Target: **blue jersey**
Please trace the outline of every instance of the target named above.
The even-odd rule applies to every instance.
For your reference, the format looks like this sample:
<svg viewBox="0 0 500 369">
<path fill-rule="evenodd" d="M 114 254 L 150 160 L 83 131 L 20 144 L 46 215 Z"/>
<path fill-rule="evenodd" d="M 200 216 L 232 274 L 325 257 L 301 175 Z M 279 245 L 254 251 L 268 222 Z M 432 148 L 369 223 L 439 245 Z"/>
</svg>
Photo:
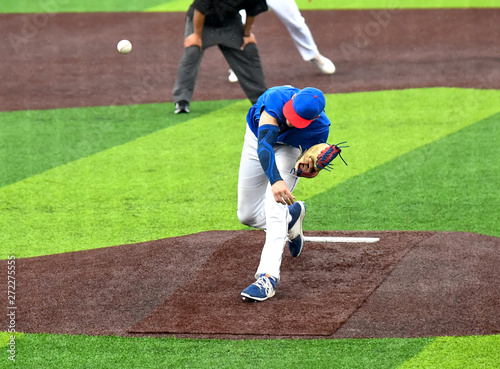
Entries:
<svg viewBox="0 0 500 369">
<path fill-rule="evenodd" d="M 270 88 L 260 96 L 257 102 L 252 106 L 247 115 L 247 123 L 254 134 L 258 137 L 258 127 L 262 111 L 264 110 L 269 114 L 276 119 L 279 127 L 279 135 L 277 139 L 277 143 L 282 143 L 305 150 L 319 143 L 326 143 L 329 135 L 329 131 L 330 121 L 323 110 L 318 118 L 311 122 L 307 127 L 300 129 L 293 127 L 289 127 L 286 123 L 286 119 L 283 114 L 283 106 L 290 100 L 294 94 L 301 90 L 289 85 L 287 86 L 279 86 Z"/>
</svg>

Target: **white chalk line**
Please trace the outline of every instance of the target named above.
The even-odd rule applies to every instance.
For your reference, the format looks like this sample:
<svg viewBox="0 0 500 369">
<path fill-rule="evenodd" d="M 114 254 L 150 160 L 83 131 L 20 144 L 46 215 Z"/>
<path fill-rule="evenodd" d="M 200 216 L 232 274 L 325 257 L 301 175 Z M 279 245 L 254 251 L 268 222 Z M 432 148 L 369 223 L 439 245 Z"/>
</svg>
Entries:
<svg viewBox="0 0 500 369">
<path fill-rule="evenodd" d="M 332 243 L 374 243 L 379 241 L 380 239 L 379 238 L 359 237 L 320 237 L 304 236 L 304 241 L 309 242 Z"/>
</svg>

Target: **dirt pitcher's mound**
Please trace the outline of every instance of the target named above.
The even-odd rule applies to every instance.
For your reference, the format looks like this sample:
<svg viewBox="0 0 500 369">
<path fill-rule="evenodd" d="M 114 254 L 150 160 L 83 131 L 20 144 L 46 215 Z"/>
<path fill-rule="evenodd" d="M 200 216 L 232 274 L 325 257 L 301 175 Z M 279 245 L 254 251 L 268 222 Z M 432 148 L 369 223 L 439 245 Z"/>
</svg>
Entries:
<svg viewBox="0 0 500 369">
<path fill-rule="evenodd" d="M 22 332 L 39 333 L 142 335 L 225 338 L 294 337 L 322 338 L 377 337 L 402 337 L 492 334 L 500 333 L 500 317 L 495 309 L 500 303 L 500 292 L 496 285 L 496 271 L 500 261 L 500 239 L 471 233 L 445 232 L 307 232 L 307 236 L 379 237 L 378 243 L 323 243 L 307 242 L 300 258 L 291 258 L 286 248 L 283 257 L 281 280 L 275 297 L 263 303 L 242 303 L 239 293 L 252 281 L 264 239 L 263 231 L 214 231 L 144 243 L 18 260 L 16 266 L 17 276 L 17 329 Z M 0 263 L 0 268 L 7 267 L 5 260 Z"/>
</svg>

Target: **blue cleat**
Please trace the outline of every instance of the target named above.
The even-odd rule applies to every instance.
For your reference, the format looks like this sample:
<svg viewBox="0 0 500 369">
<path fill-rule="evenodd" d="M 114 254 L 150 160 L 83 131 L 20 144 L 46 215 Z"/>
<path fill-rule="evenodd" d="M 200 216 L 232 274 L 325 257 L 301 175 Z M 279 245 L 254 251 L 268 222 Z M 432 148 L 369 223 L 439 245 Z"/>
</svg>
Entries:
<svg viewBox="0 0 500 369">
<path fill-rule="evenodd" d="M 292 257 L 298 257 L 301 253 L 304 244 L 303 227 L 303 221 L 305 217 L 306 213 L 306 208 L 304 202 L 298 201 L 293 204 L 289 206 L 289 212 L 292 218 L 289 224 L 288 229 L 288 244 L 290 252 Z"/>
<path fill-rule="evenodd" d="M 243 301 L 254 302 L 263 301 L 275 295 L 275 293 L 277 282 L 273 277 L 267 277 L 266 274 L 262 274 L 257 281 L 252 284 L 243 290 L 241 294 Z"/>
</svg>

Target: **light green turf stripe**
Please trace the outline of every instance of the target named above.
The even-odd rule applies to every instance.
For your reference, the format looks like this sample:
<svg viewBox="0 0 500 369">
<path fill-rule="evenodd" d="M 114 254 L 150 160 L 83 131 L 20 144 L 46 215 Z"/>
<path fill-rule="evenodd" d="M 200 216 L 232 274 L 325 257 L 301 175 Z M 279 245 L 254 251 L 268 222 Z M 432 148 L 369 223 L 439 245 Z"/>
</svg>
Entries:
<svg viewBox="0 0 500 369">
<path fill-rule="evenodd" d="M 495 8 L 500 6 L 500 0 L 411 0 L 364 0 L 342 1 L 338 0 L 334 1 L 326 0 L 295 0 L 300 9 L 309 10 L 334 9 L 397 9 L 401 8 L 408 9 L 418 8 L 422 9 L 429 8 L 466 8 L 491 7 Z"/>
<path fill-rule="evenodd" d="M 86 0 L 82 1 L 66 0 L 1 0 L 0 13 L 52 13 L 75 12 L 139 12 L 151 7 L 167 3 L 165 0 L 128 0 L 124 1 L 116 0 Z M 190 0 L 184 0 L 185 4 Z M 183 8 L 187 9 L 189 4 Z"/>
<path fill-rule="evenodd" d="M 351 1 L 329 0 L 295 0 L 301 10 L 336 10 L 351 9 L 397 9 L 404 8 L 408 9 L 466 8 L 495 8 L 500 7 L 500 1 L 498 0 L 412 0 L 355 0 Z M 188 8 L 191 3 L 191 0 L 176 0 L 148 8 L 146 11 L 170 12 L 177 11 L 183 11 Z"/>
<path fill-rule="evenodd" d="M 15 336 L 14 343 L 24 335 L 24 333 L 18 332 L 17 332 L 0 331 L 0 348 L 5 348 L 8 344 L 12 342 L 12 338 L 10 337 Z M 3 358 L 4 357 L 0 358 L 0 362 L 5 359 Z M 6 326 L 1 329 L 5 328 L 6 330 L 9 325 Z M 10 346 L 6 348 L 9 350 Z M 4 352 L 4 350 L 1 351 Z"/>
<path fill-rule="evenodd" d="M 174 0 L 145 9 L 146 12 L 183 12 L 187 11 L 187 10 L 192 2 L 193 1 L 179 0 Z"/>
<path fill-rule="evenodd" d="M 437 338 L 421 352 L 408 361 L 398 367 L 398 369 L 417 369 L 440 368 L 445 369 L 478 368 L 498 368 L 500 365 L 500 335 L 493 336 L 451 337 L 445 337 Z"/>
<path fill-rule="evenodd" d="M 1 258 L 11 254 L 22 257 L 79 250 L 144 241 L 216 229 L 243 229 L 236 216 L 237 177 L 244 127 L 244 119 L 248 106 L 247 101 L 242 101 L 189 122 L 159 131 L 131 142 L 57 168 L 0 189 L 0 244 L 3 244 Z M 314 180 L 301 182 L 296 193 L 298 198 L 307 199 L 396 157 L 487 117 L 500 110 L 499 103 L 500 91 L 453 89 L 435 89 L 374 92 L 327 96 L 329 110 L 334 118 L 332 143 L 347 139 L 351 147 L 344 152 L 349 168 L 337 161 L 335 173 L 322 173 Z"/>
<path fill-rule="evenodd" d="M 126 1 L 110 0 L 92 0 L 80 1 L 58 0 L 1 0 L 0 13 L 48 13 L 75 12 L 119 12 L 142 11 L 183 12 L 187 10 L 193 0 L 130 0 Z M 303 10 L 354 9 L 385 9 L 408 8 L 500 8 L 500 0 L 494 0 L 372 0 L 355 0 L 351 1 L 331 0 L 297 0 L 298 7 Z"/>
</svg>

